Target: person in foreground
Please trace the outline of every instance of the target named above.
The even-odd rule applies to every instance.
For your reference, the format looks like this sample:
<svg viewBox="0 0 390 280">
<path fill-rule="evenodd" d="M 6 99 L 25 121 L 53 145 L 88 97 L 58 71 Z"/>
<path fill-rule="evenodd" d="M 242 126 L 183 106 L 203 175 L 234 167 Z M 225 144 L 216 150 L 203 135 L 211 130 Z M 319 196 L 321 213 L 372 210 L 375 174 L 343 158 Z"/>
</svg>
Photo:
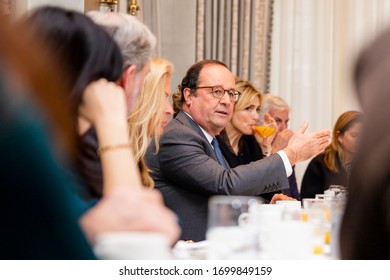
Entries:
<svg viewBox="0 0 390 280">
<path fill-rule="evenodd" d="M 5 224 L 7 229 L 2 231 L 4 236 L 2 250 L 4 258 L 25 259 L 88 259 L 94 257 L 89 246 L 94 244 L 96 235 L 104 232 L 127 231 L 150 231 L 163 233 L 173 244 L 177 239 L 179 232 L 175 216 L 163 204 L 160 194 L 143 188 L 122 183 L 118 184 L 94 206 L 89 208 L 80 198 L 75 191 L 81 188 L 68 168 L 64 167 L 63 160 L 56 157 L 58 151 L 51 150 L 44 130 L 39 119 L 43 115 L 27 108 L 41 102 L 38 110 L 49 113 L 44 121 L 49 123 L 48 127 L 65 134 L 65 130 L 75 137 L 73 119 L 67 110 L 58 109 L 70 108 L 68 96 L 69 85 L 62 69 L 65 64 L 56 64 L 57 60 L 42 66 L 39 62 L 43 61 L 44 53 L 48 56 L 55 53 L 42 51 L 49 47 L 42 40 L 37 48 L 31 43 L 38 40 L 38 36 L 31 36 L 31 29 L 23 24 L 19 26 L 7 26 L 9 32 L 1 30 L 4 40 L 0 46 L 0 51 L 13 58 L 12 62 L 4 66 L 13 87 L 5 89 L 5 94 L 15 96 L 15 81 L 18 82 L 17 75 L 12 70 L 22 71 L 29 91 L 34 92 L 33 101 L 28 106 L 24 103 L 20 106 L 10 106 L 6 101 L 0 103 L 4 106 L 4 120 L 2 129 L 4 154 L 19 152 L 12 164 L 3 161 L 4 182 L 3 186 L 9 186 L 10 190 L 3 197 L 7 203 L 2 203 Z M 99 81 L 91 83 L 95 90 L 84 95 L 89 100 L 117 100 L 125 112 L 124 96 L 121 91 L 109 91 L 117 87 L 104 80 L 102 86 Z M 54 14 L 67 16 L 85 23 L 82 18 L 86 18 L 89 27 L 100 29 L 84 15 L 56 8 Z M 75 149 L 68 148 L 60 155 L 75 156 Z M 26 141 L 32 145 L 14 146 L 20 140 Z M 124 127 L 127 127 L 125 114 L 123 114 Z M 61 136 L 59 143 L 70 137 Z M 39 84 L 32 91 L 30 84 Z M 12 33 L 20 35 L 20 39 L 15 39 Z M 27 115 L 13 113 L 13 110 L 25 113 Z M 86 236 L 82 236 L 78 223 Z M 12 177 L 17 187 L 12 187 Z M 78 240 L 73 241 L 73 236 L 77 236 Z M 112 39 L 106 34 L 107 41 Z M 87 28 L 81 24 L 78 28 Z M 13 123 L 13 116 L 18 116 Z M 4 159 L 11 158 L 5 155 Z M 54 146 L 55 141 L 50 140 Z M 88 103 L 84 98 L 84 104 Z"/>
<path fill-rule="evenodd" d="M 388 120 L 390 116 L 390 81 L 389 77 L 390 71 L 390 29 L 388 28 L 364 49 L 359 55 L 353 72 L 354 83 L 364 116 L 361 139 L 359 145 L 359 150 L 356 156 L 351 172 L 347 203 L 341 226 L 340 239 L 340 255 L 342 259 L 358 259 L 363 260 L 390 259 L 390 167 L 390 124 Z"/>
<path fill-rule="evenodd" d="M 128 14 L 120 13 L 107 13 L 96 11 L 91 11 L 86 14 L 94 22 L 104 29 L 117 44 L 122 55 L 123 63 L 117 83 L 123 90 L 125 94 L 126 106 L 126 119 L 133 111 L 135 106 L 140 95 L 144 79 L 150 69 L 150 63 L 156 44 L 156 38 L 147 27 L 135 17 Z M 81 153 L 79 153 L 79 159 L 82 165 L 81 171 L 86 183 L 87 188 L 86 199 L 90 199 L 95 200 L 101 197 L 105 192 L 110 191 L 111 186 L 107 184 L 107 176 L 103 174 L 101 157 L 96 152 L 100 145 L 102 135 L 96 126 L 90 125 L 80 133 L 81 147 Z M 118 168 L 118 162 L 110 165 L 118 169 L 120 168 L 129 174 L 129 171 L 134 169 L 120 163 Z M 118 152 L 126 157 L 127 149 L 119 149 Z M 137 179 L 139 186 L 142 183 L 141 178 L 132 175 L 133 179 Z M 132 154 L 127 156 L 128 159 L 133 158 L 134 149 Z M 96 42 L 91 46 L 101 45 L 101 42 Z M 116 143 L 123 143 L 123 147 L 129 140 Z M 127 123 L 125 137 L 128 138 Z M 106 67 L 110 67 L 111 63 L 106 63 Z M 115 134 L 111 132 L 106 132 L 103 136 L 107 134 Z M 100 57 L 94 59 L 101 61 Z M 101 56 L 106 57 L 103 53 Z"/>
<path fill-rule="evenodd" d="M 240 93 L 235 90 L 235 78 L 232 72 L 222 62 L 214 60 L 203 60 L 190 67 L 180 86 L 182 97 L 182 109 L 168 125 L 161 138 L 159 154 L 155 155 L 155 149 L 152 144 L 146 155 L 147 165 L 152 169 L 152 177 L 156 184 L 156 188 L 162 192 L 166 205 L 175 211 L 183 228 L 181 239 L 190 239 L 196 241 L 204 240 L 207 227 L 207 217 L 208 199 L 214 195 L 241 195 L 256 196 L 264 193 L 281 190 L 288 187 L 287 177 L 292 171 L 291 166 L 300 161 L 305 160 L 323 151 L 329 139 L 330 131 L 322 131 L 306 135 L 307 123 L 303 124 L 291 139 L 288 147 L 281 151 L 265 159 L 231 168 L 223 157 L 215 138 L 226 126 L 232 116 L 234 103 L 238 100 Z M 271 203 L 275 202 L 274 198 Z"/>
<path fill-rule="evenodd" d="M 83 14 L 73 11 L 69 11 L 54 7 L 41 7 L 31 12 L 22 22 L 33 36 L 42 42 L 46 51 L 54 56 L 62 66 L 63 73 L 74 124 L 74 129 L 80 135 L 78 139 L 78 165 L 83 181 L 83 186 L 89 185 L 93 179 L 85 174 L 86 165 L 81 159 L 86 152 L 83 143 L 84 135 L 92 129 L 96 129 L 96 133 L 98 137 L 98 147 L 93 151 L 97 158 L 95 165 L 102 165 L 103 184 L 106 192 L 119 185 L 125 185 L 131 187 L 141 187 L 141 183 L 128 136 L 126 99 L 124 89 L 118 85 L 122 73 L 123 61 L 120 50 L 115 42 L 104 30 Z"/>
<path fill-rule="evenodd" d="M 340 115 L 335 124 L 333 131 L 331 143 L 326 147 L 325 151 L 312 159 L 308 165 L 302 180 L 301 193 L 302 198 L 314 198 L 318 194 L 322 194 L 328 189 L 330 185 L 341 185 L 345 187 L 348 187 L 350 169 L 355 155 L 357 151 L 362 128 L 363 116 L 361 112 L 355 111 L 347 111 Z"/>
<path fill-rule="evenodd" d="M 63 93 L 62 80 L 50 70 L 52 66 L 50 59 L 36 50 L 41 50 L 37 45 L 26 39 L 25 29 L 16 29 L 0 20 L 0 88 L 0 170 L 2 194 L 0 200 L 1 231 L 0 236 L 0 260 L 59 259 L 95 259 L 94 255 L 89 244 L 78 223 L 79 214 L 86 206 L 74 195 L 76 184 L 74 178 L 65 171 L 68 158 L 74 151 L 74 136 L 69 119 L 69 113 L 63 105 L 67 100 L 60 94 Z"/>
</svg>

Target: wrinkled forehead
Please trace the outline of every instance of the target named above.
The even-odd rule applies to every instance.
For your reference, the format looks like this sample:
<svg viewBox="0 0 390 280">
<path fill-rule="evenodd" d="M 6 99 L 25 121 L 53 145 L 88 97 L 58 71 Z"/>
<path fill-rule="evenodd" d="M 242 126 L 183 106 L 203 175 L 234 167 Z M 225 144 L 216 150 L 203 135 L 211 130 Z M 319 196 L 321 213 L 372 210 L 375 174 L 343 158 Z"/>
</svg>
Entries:
<svg viewBox="0 0 390 280">
<path fill-rule="evenodd" d="M 289 119 L 289 111 L 287 110 L 279 110 L 271 109 L 270 108 L 269 113 L 273 118 L 277 118 L 283 121 L 288 121 Z"/>
<path fill-rule="evenodd" d="M 213 86 L 217 85 L 221 86 L 225 89 L 235 89 L 235 78 L 232 72 L 224 66 L 216 64 L 207 64 L 201 69 L 198 81 L 198 86 Z"/>
</svg>

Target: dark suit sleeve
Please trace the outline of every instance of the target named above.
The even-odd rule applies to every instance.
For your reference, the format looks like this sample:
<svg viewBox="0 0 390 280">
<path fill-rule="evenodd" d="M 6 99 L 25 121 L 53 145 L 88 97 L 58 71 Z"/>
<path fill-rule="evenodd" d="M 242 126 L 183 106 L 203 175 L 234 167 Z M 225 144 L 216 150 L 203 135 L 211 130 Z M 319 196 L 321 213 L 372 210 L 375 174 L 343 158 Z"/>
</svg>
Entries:
<svg viewBox="0 0 390 280">
<path fill-rule="evenodd" d="M 185 188 L 198 193 L 210 195 L 220 194 L 241 195 L 258 195 L 283 189 L 288 187 L 288 183 L 286 173 L 283 162 L 280 156 L 276 154 L 265 159 L 248 164 L 229 169 L 224 169 L 216 160 L 214 152 L 212 148 L 205 138 L 201 136 L 195 131 L 187 126 L 181 125 L 165 132 L 160 142 L 159 163 L 163 176 L 181 188 Z"/>
<path fill-rule="evenodd" d="M 287 195 L 294 198 L 298 200 L 301 200 L 300 194 L 298 190 L 298 187 L 295 172 L 295 165 L 293 168 L 293 171 L 290 177 L 288 177 L 289 185 L 289 191 Z"/>
</svg>

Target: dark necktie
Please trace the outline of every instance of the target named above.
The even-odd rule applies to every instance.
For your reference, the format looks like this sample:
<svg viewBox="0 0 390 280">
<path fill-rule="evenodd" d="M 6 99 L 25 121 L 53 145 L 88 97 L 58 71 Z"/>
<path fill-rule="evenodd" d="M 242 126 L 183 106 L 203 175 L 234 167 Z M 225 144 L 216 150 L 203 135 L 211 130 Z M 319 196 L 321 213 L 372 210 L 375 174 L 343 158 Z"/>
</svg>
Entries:
<svg viewBox="0 0 390 280">
<path fill-rule="evenodd" d="M 217 157 L 220 164 L 221 165 L 225 168 L 226 168 L 225 162 L 221 151 L 217 140 L 216 138 L 213 138 L 212 142 L 211 143 L 211 144 L 213 147 Z"/>
</svg>

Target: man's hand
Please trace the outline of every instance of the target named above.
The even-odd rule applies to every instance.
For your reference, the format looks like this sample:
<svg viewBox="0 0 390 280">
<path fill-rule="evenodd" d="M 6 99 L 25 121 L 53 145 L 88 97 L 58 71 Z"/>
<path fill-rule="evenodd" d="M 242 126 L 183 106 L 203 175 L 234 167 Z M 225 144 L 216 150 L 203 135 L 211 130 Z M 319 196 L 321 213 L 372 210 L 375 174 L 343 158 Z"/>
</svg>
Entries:
<svg viewBox="0 0 390 280">
<path fill-rule="evenodd" d="M 276 204 L 276 201 L 281 200 L 297 200 L 293 198 L 283 194 L 279 193 L 277 194 L 275 194 L 272 198 L 270 202 L 270 204 Z"/>
<path fill-rule="evenodd" d="M 287 147 L 283 150 L 287 155 L 292 166 L 299 162 L 309 159 L 314 156 L 324 151 L 330 140 L 331 134 L 330 130 L 325 130 L 309 134 L 305 134 L 306 129 L 307 131 L 308 123 L 304 122 L 300 127 L 296 133 L 292 136 L 289 142 Z"/>
<path fill-rule="evenodd" d="M 289 141 L 294 134 L 294 132 L 293 131 L 289 129 L 285 129 L 285 130 L 278 132 L 277 133 L 272 143 L 272 153 L 275 153 L 287 147 Z"/>
</svg>

